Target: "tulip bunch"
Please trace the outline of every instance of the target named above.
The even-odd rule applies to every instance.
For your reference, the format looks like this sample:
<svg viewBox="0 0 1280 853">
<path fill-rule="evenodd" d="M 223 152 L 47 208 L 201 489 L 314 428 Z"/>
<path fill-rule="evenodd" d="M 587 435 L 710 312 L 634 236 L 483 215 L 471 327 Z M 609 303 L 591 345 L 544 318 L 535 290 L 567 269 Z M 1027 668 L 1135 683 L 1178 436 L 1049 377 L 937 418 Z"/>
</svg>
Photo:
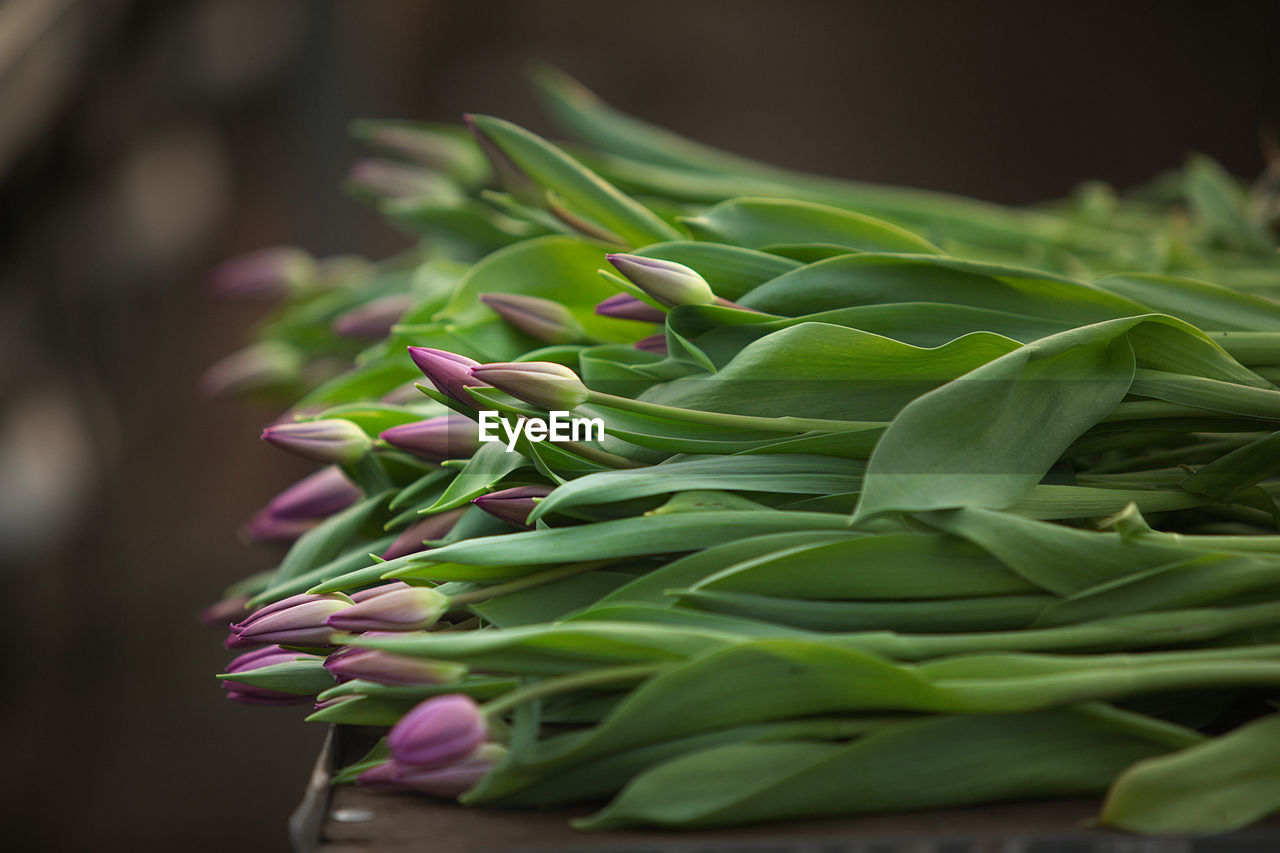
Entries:
<svg viewBox="0 0 1280 853">
<path fill-rule="evenodd" d="M 417 240 L 409 252 L 379 263 L 278 249 L 227 262 L 216 275 L 227 295 L 271 295 L 281 303 L 252 346 L 211 370 L 209 389 L 302 395 L 262 438 L 324 467 L 272 500 L 247 526 L 250 538 L 289 544 L 276 569 L 236 584 L 206 618 L 231 627 L 227 646 L 245 650 L 222 674 L 229 698 L 254 705 L 315 702 L 310 721 L 388 727 L 387 738 L 337 779 L 493 805 L 608 803 L 579 825 L 694 827 L 1103 793 L 1102 825 L 1148 834 L 1213 833 L 1245 826 L 1280 809 L 1280 714 L 1280 389 L 1280 266 L 1270 205 L 1203 157 L 1129 196 L 1092 183 L 1065 202 L 1024 211 L 937 194 L 790 173 L 708 148 L 618 113 L 560 74 L 543 70 L 535 82 L 556 120 L 581 144 L 562 148 L 499 118 L 468 116 L 467 127 L 379 122 L 356 127 L 379 156 L 355 166 L 349 186 Z M 558 412 L 601 422 L 604 434 L 564 439 L 522 428 Z M 488 418 L 503 424 L 511 442 L 481 440 Z"/>
</svg>

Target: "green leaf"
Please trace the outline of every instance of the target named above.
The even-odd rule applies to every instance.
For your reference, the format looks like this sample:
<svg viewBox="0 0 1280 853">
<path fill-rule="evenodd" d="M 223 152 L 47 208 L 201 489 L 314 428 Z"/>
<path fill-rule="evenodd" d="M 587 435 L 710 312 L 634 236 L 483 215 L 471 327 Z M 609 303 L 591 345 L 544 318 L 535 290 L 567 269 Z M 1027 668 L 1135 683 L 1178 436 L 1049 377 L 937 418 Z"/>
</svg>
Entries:
<svg viewBox="0 0 1280 853">
<path fill-rule="evenodd" d="M 863 252 L 941 253 L 937 247 L 907 230 L 874 217 L 809 202 L 761 198 L 738 198 L 725 201 L 694 217 L 681 219 L 699 238 L 717 240 L 752 249 L 763 249 L 780 244 L 827 244 Z"/>
<path fill-rule="evenodd" d="M 637 247 L 660 241 L 678 239 L 678 232 L 646 208 L 624 194 L 561 150 L 534 134 L 509 122 L 489 116 L 473 115 L 470 120 L 475 131 L 487 139 L 531 179 L 544 189 L 552 192 L 598 225 L 602 226 Z"/>
<path fill-rule="evenodd" d="M 334 685 L 334 679 L 323 666 L 323 661 L 312 656 L 304 657 L 300 656 L 298 660 L 274 664 L 234 673 L 224 673 L 216 676 L 220 679 L 285 693 L 308 696 L 316 694 Z"/>
<path fill-rule="evenodd" d="M 1219 736 L 1168 755 L 1142 760 L 1121 773 L 1112 786 L 1099 819 L 1101 825 L 1146 835 L 1198 835 L 1222 833 L 1243 828 L 1280 810 L 1280 766 L 1275 759 L 1280 752 L 1280 714 L 1272 714 Z"/>
<path fill-rule="evenodd" d="M 1130 762 L 1168 751 L 1172 737 L 1148 725 L 1143 718 L 1113 709 L 1087 707 L 989 718 L 943 717 L 903 723 L 846 744 L 807 742 L 734 744 L 706 749 L 662 763 L 635 779 L 604 810 L 575 824 L 584 829 L 609 829 L 634 825 L 700 828 L 766 821 L 954 807 L 1013 799 L 1088 795 L 1104 789 L 1116 772 Z"/>
<path fill-rule="evenodd" d="M 755 455 L 734 457 L 714 456 L 683 458 L 644 468 L 610 471 L 591 474 L 561 485 L 541 501 L 530 516 L 531 522 L 553 511 L 563 512 L 570 508 L 690 490 L 702 489 L 800 494 L 816 494 L 854 490 L 860 487 L 864 464 L 854 461 L 802 455 L 771 456 Z"/>
</svg>

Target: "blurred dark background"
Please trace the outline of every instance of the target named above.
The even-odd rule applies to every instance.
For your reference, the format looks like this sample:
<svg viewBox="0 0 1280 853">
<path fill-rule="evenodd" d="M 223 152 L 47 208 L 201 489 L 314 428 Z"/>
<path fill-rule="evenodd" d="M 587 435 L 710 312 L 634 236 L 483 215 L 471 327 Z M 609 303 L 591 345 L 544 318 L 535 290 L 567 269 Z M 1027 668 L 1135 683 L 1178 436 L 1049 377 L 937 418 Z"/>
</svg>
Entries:
<svg viewBox="0 0 1280 853">
<path fill-rule="evenodd" d="M 300 794 L 324 733 L 294 709 L 248 708 L 225 702 L 212 676 L 229 657 L 195 616 L 228 582 L 272 564 L 275 554 L 239 543 L 236 527 L 273 493 L 308 470 L 255 438 L 274 410 L 200 398 L 195 384 L 204 367 L 245 342 L 262 307 L 210 299 L 203 278 L 217 259 L 269 244 L 296 243 L 319 255 L 353 251 L 379 258 L 405 242 L 337 188 L 357 150 L 344 130 L 353 116 L 455 120 L 465 111 L 494 113 L 549 133 L 521 78 L 522 66 L 539 58 L 564 68 L 615 105 L 704 141 L 785 165 L 851 177 L 944 189 L 1007 202 L 1031 202 L 1065 194 L 1083 177 L 1129 186 L 1179 163 L 1189 149 L 1209 153 L 1243 178 L 1259 172 L 1258 130 L 1280 119 L 1280 4 L 1240 2 L 942 2 L 450 0 L 5 0 L 0 7 L 0 559 L 6 595 L 6 845 L 9 849 L 284 850 L 286 818 Z"/>
</svg>

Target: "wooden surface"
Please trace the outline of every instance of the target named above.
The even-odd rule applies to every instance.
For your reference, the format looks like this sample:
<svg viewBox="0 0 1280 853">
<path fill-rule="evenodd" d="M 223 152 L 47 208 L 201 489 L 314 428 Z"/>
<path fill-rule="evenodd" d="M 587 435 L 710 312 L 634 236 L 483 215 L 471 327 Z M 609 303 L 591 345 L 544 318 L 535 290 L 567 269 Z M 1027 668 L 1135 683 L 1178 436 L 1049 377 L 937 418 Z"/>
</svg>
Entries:
<svg viewBox="0 0 1280 853">
<path fill-rule="evenodd" d="M 1280 853 L 1280 827 L 1276 824 L 1226 837 L 1203 839 L 1147 839 L 1088 828 L 1088 821 L 1098 812 L 1099 800 L 1061 800 L 913 813 L 772 824 L 702 832 L 645 830 L 587 833 L 570 828 L 569 819 L 591 813 L 591 808 L 520 810 L 467 808 L 421 796 L 343 786 L 326 790 L 325 770 L 358 758 L 361 751 L 340 735 L 319 762 L 311 790 L 312 801 L 302 803 L 292 825 L 299 850 L 323 853 L 409 853 L 595 853 L 881 853 Z"/>
</svg>

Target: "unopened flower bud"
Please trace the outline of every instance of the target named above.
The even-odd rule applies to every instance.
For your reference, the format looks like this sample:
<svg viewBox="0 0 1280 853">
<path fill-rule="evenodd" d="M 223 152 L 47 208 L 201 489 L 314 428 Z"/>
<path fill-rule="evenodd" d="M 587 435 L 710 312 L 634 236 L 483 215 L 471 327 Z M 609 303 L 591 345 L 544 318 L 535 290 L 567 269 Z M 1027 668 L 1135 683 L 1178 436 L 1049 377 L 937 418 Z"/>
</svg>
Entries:
<svg viewBox="0 0 1280 853">
<path fill-rule="evenodd" d="M 360 679 L 388 685 L 434 685 L 454 682 L 466 674 L 467 668 L 463 665 L 428 660 L 376 650 L 352 648 L 344 648 L 330 655 L 325 662 L 325 668 L 340 682 L 355 679 Z"/>
<path fill-rule="evenodd" d="M 479 381 L 492 386 L 533 405 L 548 410 L 571 410 L 586 402 L 590 393 L 578 376 L 570 369 L 562 365 L 550 362 L 512 362 L 480 365 L 471 369 L 471 375 Z"/>
<path fill-rule="evenodd" d="M 376 158 L 366 158 L 356 162 L 348 173 L 346 184 L 352 192 L 377 199 L 400 199 L 429 197 L 450 199 L 459 196 L 459 190 L 445 177 L 431 170 L 412 165 Z"/>
<path fill-rule="evenodd" d="M 331 327 L 334 333 L 341 337 L 364 340 L 380 340 L 391 333 L 392 328 L 413 305 L 415 300 L 411 293 L 397 293 L 374 299 L 339 316 L 332 322 Z"/>
<path fill-rule="evenodd" d="M 712 304 L 716 302 L 716 297 L 709 284 L 696 272 L 687 266 L 674 262 L 621 253 L 606 255 L 610 263 L 628 280 L 658 302 L 672 307 L 689 304 Z"/>
<path fill-rule="evenodd" d="M 293 705 L 312 701 L 312 694 L 295 694 L 273 689 L 238 682 L 230 679 L 222 680 L 222 686 L 227 692 L 227 698 L 244 704 L 257 705 Z M 229 663 L 225 671 L 229 675 L 251 671 L 282 663 L 288 663 L 300 660 L 319 660 L 318 656 L 292 651 L 273 645 L 241 654 Z"/>
<path fill-rule="evenodd" d="M 219 295 L 243 298 L 281 298 L 301 291 L 315 278 L 316 262 L 308 253 L 298 248 L 282 246 L 262 249 L 232 258 L 217 266 L 210 275 L 211 286 Z"/>
<path fill-rule="evenodd" d="M 638 350 L 660 354 L 668 354 L 668 343 L 665 333 L 660 333 L 654 335 L 648 336 L 637 341 L 633 344 L 633 348 Z"/>
<path fill-rule="evenodd" d="M 272 425 L 263 430 L 261 437 L 268 442 L 298 455 L 318 462 L 330 464 L 349 464 L 357 461 L 366 455 L 372 447 L 372 443 L 364 431 L 351 421 L 340 418 L 327 419 Z"/>
<path fill-rule="evenodd" d="M 466 391 L 466 387 L 477 387 L 484 384 L 471 376 L 470 369 L 479 365 L 479 362 L 464 356 L 437 349 L 409 346 L 408 351 L 413 361 L 440 393 L 464 405 L 475 407 L 475 402 Z"/>
<path fill-rule="evenodd" d="M 441 767 L 460 761 L 474 752 L 487 738 L 488 730 L 485 717 L 474 700 L 463 694 L 448 694 L 427 699 L 410 710 L 389 732 L 387 742 L 392 758 L 399 763 L 424 768 Z"/>
<path fill-rule="evenodd" d="M 402 589 L 409 589 L 410 585 L 402 581 L 390 581 L 360 591 L 349 593 L 348 596 L 352 602 L 356 603 L 373 598 L 386 593 Z"/>
<path fill-rule="evenodd" d="M 481 293 L 478 298 L 512 327 L 539 341 L 550 344 L 566 344 L 582 340 L 584 333 L 582 327 L 569 310 L 557 302 L 537 297 L 511 293 Z"/>
<path fill-rule="evenodd" d="M 447 535 L 465 510 L 457 509 L 429 516 L 411 525 L 403 531 L 380 557 L 385 560 L 391 560 L 409 554 L 426 550 L 428 546 L 424 544 L 429 540 L 439 539 Z"/>
<path fill-rule="evenodd" d="M 264 509 L 253 516 L 244 526 L 243 534 L 251 542 L 287 544 L 292 543 L 307 532 L 320 524 L 320 519 L 285 519 L 274 516 Z"/>
<path fill-rule="evenodd" d="M 552 487 L 536 485 L 530 485 L 501 490 L 474 498 L 471 502 L 487 513 L 499 519 L 519 527 L 528 527 L 527 521 L 529 515 L 536 506 L 537 500 L 551 493 Z"/>
<path fill-rule="evenodd" d="M 456 799 L 477 784 L 506 755 L 507 749 L 499 744 L 485 743 L 461 760 L 442 767 L 425 768 L 404 764 L 395 760 L 390 760 L 365 771 L 356 780 L 359 785 L 409 791 L 447 799 Z"/>
<path fill-rule="evenodd" d="M 327 621 L 328 626 L 337 630 L 355 633 L 367 631 L 408 631 L 425 629 L 433 626 L 448 607 L 448 597 L 433 589 L 422 587 L 412 587 L 393 591 L 348 606 L 332 614 Z"/>
<path fill-rule="evenodd" d="M 269 501 L 265 509 L 268 514 L 278 519 L 311 519 L 324 518 L 349 506 L 363 496 L 360 490 L 337 466 L 329 466 L 309 475 L 281 492 Z"/>
<path fill-rule="evenodd" d="M 255 612 L 231 628 L 241 639 L 259 642 L 304 646 L 321 646 L 330 644 L 334 631 L 325 621 L 341 611 L 354 606 L 347 597 L 337 594 L 316 595 L 302 594 L 278 601 Z"/>
<path fill-rule="evenodd" d="M 461 414 L 448 414 L 390 428 L 380 433 L 380 438 L 388 444 L 398 449 L 404 450 L 437 462 L 452 459 L 469 458 L 480 446 L 478 428 L 475 422 Z"/>
<path fill-rule="evenodd" d="M 664 323 L 666 316 L 665 312 L 648 304 L 628 293 L 619 293 L 602 301 L 595 306 L 595 314 L 603 316 L 653 323 Z"/>
<path fill-rule="evenodd" d="M 298 379 L 303 363 L 300 353 L 292 347 L 273 341 L 263 341 L 244 348 L 221 359 L 208 368 L 199 379 L 200 392 L 209 398 L 284 387 Z"/>
</svg>

